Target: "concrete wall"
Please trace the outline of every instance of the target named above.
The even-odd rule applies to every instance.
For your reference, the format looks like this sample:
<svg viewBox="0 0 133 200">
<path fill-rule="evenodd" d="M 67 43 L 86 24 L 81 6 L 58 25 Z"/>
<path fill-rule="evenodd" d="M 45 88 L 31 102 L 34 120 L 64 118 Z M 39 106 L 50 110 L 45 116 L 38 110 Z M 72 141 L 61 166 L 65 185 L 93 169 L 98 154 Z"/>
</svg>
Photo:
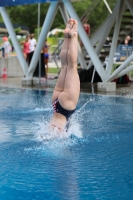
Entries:
<svg viewBox="0 0 133 200">
<path fill-rule="evenodd" d="M 8 77 L 24 77 L 24 73 L 23 72 L 20 64 L 17 57 L 13 56 L 6 58 L 1 58 L 0 56 L 0 77 L 2 77 L 2 73 L 4 68 L 6 68 L 7 73 Z"/>
</svg>

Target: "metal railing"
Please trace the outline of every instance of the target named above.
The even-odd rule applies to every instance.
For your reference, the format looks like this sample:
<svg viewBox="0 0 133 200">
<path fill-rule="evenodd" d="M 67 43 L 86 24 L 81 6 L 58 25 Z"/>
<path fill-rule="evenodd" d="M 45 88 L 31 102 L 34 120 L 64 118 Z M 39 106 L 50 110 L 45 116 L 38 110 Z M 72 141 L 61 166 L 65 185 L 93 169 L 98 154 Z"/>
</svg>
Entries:
<svg viewBox="0 0 133 200">
<path fill-rule="evenodd" d="M 133 46 L 131 45 L 119 45 L 116 50 L 116 60 L 119 61 L 124 61 L 132 54 L 133 50 Z"/>
</svg>

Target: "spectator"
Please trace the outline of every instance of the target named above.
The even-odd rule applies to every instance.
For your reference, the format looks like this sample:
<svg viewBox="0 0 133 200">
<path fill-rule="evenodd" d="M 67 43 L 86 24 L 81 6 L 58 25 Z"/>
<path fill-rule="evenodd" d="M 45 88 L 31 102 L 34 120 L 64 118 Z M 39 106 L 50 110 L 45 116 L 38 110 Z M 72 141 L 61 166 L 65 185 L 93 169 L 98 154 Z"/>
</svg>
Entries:
<svg viewBox="0 0 133 200">
<path fill-rule="evenodd" d="M 4 37 L 2 38 L 4 42 L 3 46 L 4 48 L 4 56 L 6 59 L 9 55 L 10 50 L 11 52 L 11 46 L 10 42 L 9 42 L 7 37 Z"/>
<path fill-rule="evenodd" d="M 82 24 L 87 35 L 90 36 L 90 24 L 89 26 L 87 17 L 83 17 L 82 22 Z M 80 39 L 80 44 L 82 48 L 83 46 L 83 44 L 81 40 Z"/>
<path fill-rule="evenodd" d="M 44 52 L 44 63 L 46 67 L 46 77 L 47 79 L 48 72 L 48 68 L 49 54 L 49 45 L 46 39 L 43 50 Z"/>
<path fill-rule="evenodd" d="M 14 48 L 13 43 L 11 47 L 12 49 L 12 54 L 14 52 Z"/>
<path fill-rule="evenodd" d="M 132 45 L 132 41 L 130 36 L 128 36 L 130 35 L 126 36 L 125 41 L 124 40 L 125 45 Z"/>
<path fill-rule="evenodd" d="M 1 49 L 0 49 L 2 52 L 2 57 L 5 57 L 4 46 L 4 39 L 2 38 L 3 41 L 1 45 Z"/>
<path fill-rule="evenodd" d="M 30 36 L 29 43 L 30 41 L 29 51 L 28 58 L 29 64 L 30 64 L 32 57 L 34 53 L 35 49 L 37 43 L 35 37 L 34 39 L 34 34 L 31 34 Z"/>
<path fill-rule="evenodd" d="M 90 36 L 90 24 L 89 26 L 87 17 L 85 17 L 82 19 L 82 23 L 86 33 L 87 33 L 88 36 Z"/>
<path fill-rule="evenodd" d="M 27 36 L 24 42 L 20 42 L 20 44 L 23 44 L 23 53 L 26 60 L 28 59 L 28 55 L 30 51 L 30 47 L 29 36 Z"/>
</svg>

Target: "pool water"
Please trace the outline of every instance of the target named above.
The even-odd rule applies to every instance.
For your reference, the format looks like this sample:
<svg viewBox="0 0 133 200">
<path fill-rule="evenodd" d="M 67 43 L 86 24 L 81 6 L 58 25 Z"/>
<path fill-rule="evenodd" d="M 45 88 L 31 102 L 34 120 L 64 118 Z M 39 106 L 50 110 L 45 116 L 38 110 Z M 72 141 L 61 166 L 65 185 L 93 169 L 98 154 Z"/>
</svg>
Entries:
<svg viewBox="0 0 133 200">
<path fill-rule="evenodd" d="M 0 91 L 0 176 L 0 200 L 24 200 L 43 200 L 47 199 L 52 200 L 64 200 L 113 199 L 126 199 L 128 200 L 133 198 L 133 118 L 133 99 L 119 96 L 109 96 L 81 94 L 76 112 L 73 116 L 72 123 L 69 132 L 68 137 L 62 138 L 54 137 L 48 140 L 43 137 L 48 131 L 48 123 L 52 115 L 51 98 L 52 93 L 49 91 L 23 89 L 15 89 L 1 88 Z"/>
</svg>

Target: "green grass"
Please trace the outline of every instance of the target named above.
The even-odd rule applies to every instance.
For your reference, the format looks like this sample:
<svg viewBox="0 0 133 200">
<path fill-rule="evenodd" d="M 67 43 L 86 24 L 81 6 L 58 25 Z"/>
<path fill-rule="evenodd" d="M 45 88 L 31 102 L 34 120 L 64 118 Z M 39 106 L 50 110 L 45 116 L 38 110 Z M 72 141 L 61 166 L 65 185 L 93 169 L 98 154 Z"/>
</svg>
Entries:
<svg viewBox="0 0 133 200">
<path fill-rule="evenodd" d="M 54 74 L 58 74 L 58 69 L 56 68 L 49 68 L 48 71 L 48 73 Z"/>
</svg>

